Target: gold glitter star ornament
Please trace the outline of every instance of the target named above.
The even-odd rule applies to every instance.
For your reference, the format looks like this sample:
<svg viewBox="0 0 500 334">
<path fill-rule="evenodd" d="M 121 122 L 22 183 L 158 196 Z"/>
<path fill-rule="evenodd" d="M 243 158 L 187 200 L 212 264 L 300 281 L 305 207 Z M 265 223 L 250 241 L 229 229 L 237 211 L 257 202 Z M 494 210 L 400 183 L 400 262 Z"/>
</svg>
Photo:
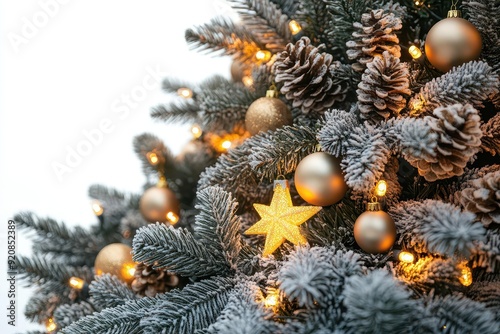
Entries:
<svg viewBox="0 0 500 334">
<path fill-rule="evenodd" d="M 272 254 L 286 239 L 296 245 L 308 243 L 306 239 L 300 232 L 299 226 L 320 211 L 323 207 L 313 206 L 293 206 L 287 183 L 287 181 L 277 180 L 275 184 L 274 192 L 272 200 L 269 206 L 261 204 L 254 204 L 254 207 L 259 214 L 261 219 L 248 229 L 245 233 L 247 235 L 266 235 L 266 239 L 263 254 L 265 256 Z"/>
</svg>

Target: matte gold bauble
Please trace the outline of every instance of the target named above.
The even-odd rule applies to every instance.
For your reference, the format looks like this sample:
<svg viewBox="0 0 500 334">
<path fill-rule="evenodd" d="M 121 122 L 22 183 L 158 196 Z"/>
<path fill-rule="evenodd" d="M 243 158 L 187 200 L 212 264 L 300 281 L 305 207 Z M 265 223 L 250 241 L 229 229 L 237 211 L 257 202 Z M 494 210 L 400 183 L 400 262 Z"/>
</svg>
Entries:
<svg viewBox="0 0 500 334">
<path fill-rule="evenodd" d="M 129 246 L 119 243 L 113 243 L 102 248 L 95 260 L 94 268 L 96 275 L 100 275 L 107 273 L 117 276 L 120 279 L 125 282 L 131 282 L 134 278 L 135 264 L 132 258 L 131 251 L 133 250 Z"/>
<path fill-rule="evenodd" d="M 340 165 L 340 159 L 323 152 L 318 152 L 309 155 L 300 161 L 295 172 L 295 186 L 300 196 L 308 203 L 318 206 L 329 206 L 341 200 L 349 188 L 345 182 Z"/>
<path fill-rule="evenodd" d="M 251 74 L 251 70 L 249 66 L 237 60 L 234 60 L 231 65 L 230 71 L 231 73 L 232 80 L 235 82 L 241 83 L 244 76 Z"/>
<path fill-rule="evenodd" d="M 477 59 L 481 53 L 482 45 L 481 35 L 474 25 L 467 20 L 457 17 L 451 17 L 442 20 L 435 24 L 430 30 L 427 35 L 425 45 L 425 52 L 428 60 L 435 68 L 443 72 L 447 72 L 453 67 Z"/>
<path fill-rule="evenodd" d="M 154 186 L 146 190 L 140 200 L 139 205 L 140 210 L 145 219 L 151 223 L 160 222 L 174 224 L 179 220 L 180 210 L 179 202 L 173 191 L 165 187 Z"/>
<path fill-rule="evenodd" d="M 262 97 L 253 102 L 248 109 L 246 114 L 245 121 L 246 128 L 252 136 L 260 132 L 260 131 L 265 132 L 270 130 L 274 130 L 285 125 L 292 125 L 293 121 L 292 114 L 284 102 L 277 98 L 267 97 Z"/>
<path fill-rule="evenodd" d="M 356 221 L 354 227 L 354 236 L 357 243 L 365 252 L 374 254 L 388 251 L 392 246 L 396 238 L 396 227 L 393 219 L 385 212 L 381 210 L 378 203 L 368 203 L 376 206 L 371 208 L 370 208 L 359 216 Z"/>
</svg>

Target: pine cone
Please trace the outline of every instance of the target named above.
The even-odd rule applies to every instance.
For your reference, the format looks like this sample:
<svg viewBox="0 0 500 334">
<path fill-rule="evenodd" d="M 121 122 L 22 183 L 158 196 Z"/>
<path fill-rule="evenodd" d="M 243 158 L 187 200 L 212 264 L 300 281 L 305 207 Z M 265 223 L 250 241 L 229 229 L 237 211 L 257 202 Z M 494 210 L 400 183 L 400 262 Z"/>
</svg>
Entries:
<svg viewBox="0 0 500 334">
<path fill-rule="evenodd" d="M 481 138 L 482 134 L 480 126 L 480 118 L 476 109 L 470 105 L 455 104 L 450 106 L 436 108 L 433 113 L 434 116 L 426 116 L 425 120 L 427 124 L 438 137 L 437 144 L 434 157 L 429 156 L 421 160 L 410 160 L 409 162 L 415 167 L 417 167 L 420 175 L 424 176 L 427 181 L 435 181 L 439 179 L 444 179 L 455 176 L 462 175 L 467 162 L 477 153 L 481 144 Z"/>
<path fill-rule="evenodd" d="M 275 79 L 276 83 L 284 83 L 280 91 L 285 95 L 287 99 L 293 101 L 293 107 L 300 107 L 303 113 L 307 114 L 311 112 L 316 112 L 320 113 L 325 111 L 335 103 L 344 101 L 347 93 L 350 87 L 350 75 L 347 73 L 349 68 L 337 61 L 333 62 L 333 56 L 327 53 L 319 53 L 324 46 L 315 47 L 310 44 L 310 40 L 306 37 L 302 37 L 295 45 L 291 43 L 287 45 L 286 50 L 279 54 L 274 65 Z"/>
<path fill-rule="evenodd" d="M 484 177 L 471 181 L 471 187 L 462 190 L 460 201 L 466 210 L 475 213 L 481 220 L 484 226 L 488 227 L 491 223 L 500 224 L 500 171 L 489 173 L 484 176 Z"/>
<path fill-rule="evenodd" d="M 164 269 L 153 269 L 153 265 L 146 265 L 142 263 L 137 263 L 135 269 L 135 278 L 131 285 L 131 287 L 135 294 L 141 296 L 154 297 L 158 293 L 168 292 L 173 288 L 177 287 L 180 281 L 179 277 L 174 274 L 170 274 Z"/>
<path fill-rule="evenodd" d="M 352 64 L 352 68 L 356 71 L 361 72 L 366 68 L 366 64 L 372 61 L 374 57 L 381 56 L 384 51 L 387 51 L 394 56 L 398 58 L 401 56 L 399 42 L 399 40 L 394 31 L 402 29 L 402 20 L 393 13 L 387 12 L 382 9 L 377 10 L 372 10 L 368 13 L 363 14 L 361 18 L 361 23 L 356 22 L 352 25 L 357 29 L 352 35 L 355 39 L 346 43 L 348 48 L 347 53 L 348 58 L 352 60 L 357 60 L 357 63 Z"/>
<path fill-rule="evenodd" d="M 409 72 L 406 64 L 400 62 L 399 58 L 394 57 L 389 52 L 384 51 L 381 57 L 374 58 L 372 62 L 367 64 L 367 68 L 362 76 L 362 80 L 358 85 L 357 96 L 358 94 L 358 104 L 362 119 L 369 120 L 373 123 L 385 120 L 391 116 L 397 116 L 406 104 L 405 96 L 409 96 L 412 92 L 409 88 Z"/>
</svg>

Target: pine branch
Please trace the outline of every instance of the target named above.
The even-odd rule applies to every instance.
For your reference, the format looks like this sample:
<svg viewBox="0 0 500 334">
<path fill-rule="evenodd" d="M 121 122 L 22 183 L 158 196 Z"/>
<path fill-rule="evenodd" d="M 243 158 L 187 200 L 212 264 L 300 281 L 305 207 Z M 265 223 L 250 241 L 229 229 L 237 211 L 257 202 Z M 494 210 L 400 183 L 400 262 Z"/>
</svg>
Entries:
<svg viewBox="0 0 500 334">
<path fill-rule="evenodd" d="M 53 315 L 54 321 L 57 325 L 58 330 L 70 325 L 75 322 L 84 317 L 92 314 L 96 311 L 93 306 L 93 305 L 85 301 L 81 301 L 80 303 L 66 304 L 61 305 L 56 308 Z"/>
<path fill-rule="evenodd" d="M 391 152 L 388 143 L 388 132 L 382 127 L 374 127 L 365 123 L 365 126 L 361 126 L 350 129 L 350 133 L 348 139 L 344 142 L 345 148 L 345 154 L 340 165 L 345 173 L 344 177 L 347 185 L 357 192 L 369 192 L 374 185 L 381 177 L 386 165 L 389 160 Z"/>
<path fill-rule="evenodd" d="M 166 105 L 160 105 L 153 108 L 150 115 L 154 119 L 160 120 L 169 123 L 195 123 L 199 120 L 198 117 L 198 113 L 200 109 L 199 105 L 193 100 L 185 100 L 183 101 L 170 103 Z"/>
<path fill-rule="evenodd" d="M 405 289 L 385 271 L 378 270 L 370 273 L 366 276 L 354 276 L 349 280 L 343 293 L 344 297 L 343 303 L 346 309 L 344 325 L 347 333 L 380 333 L 411 332 L 412 320 L 417 319 L 415 312 L 417 304 L 414 300 L 409 299 L 410 293 Z"/>
<path fill-rule="evenodd" d="M 482 55 L 488 64 L 493 67 L 495 73 L 499 73 L 500 69 L 500 4 L 498 1 L 484 0 L 466 0 L 462 2 L 463 9 L 468 13 L 468 20 L 478 29 L 481 34 L 483 46 Z"/>
<path fill-rule="evenodd" d="M 489 334 L 497 333 L 498 324 L 495 320 L 494 315 L 482 304 L 458 295 L 449 295 L 442 298 L 438 297 L 429 300 L 421 316 L 419 322 L 420 328 L 417 328 L 417 332 L 424 333 L 434 333 L 446 326 L 446 330 L 452 333 L 480 333 Z"/>
<path fill-rule="evenodd" d="M 288 298 L 297 300 L 299 306 L 304 306 L 308 308 L 314 308 L 319 304 L 322 308 L 335 302 L 339 302 L 338 297 L 344 287 L 345 282 L 349 277 L 362 274 L 362 269 L 359 256 L 351 251 L 345 253 L 332 248 L 320 247 L 300 247 L 288 255 L 286 261 L 280 269 L 278 273 L 278 280 L 280 283 L 280 289 L 284 291 Z"/>
<path fill-rule="evenodd" d="M 479 267 L 486 268 L 487 272 L 497 273 L 500 266 L 500 229 L 487 229 L 486 236 L 485 240 L 478 243 L 477 248 L 473 253 L 472 260 L 473 267 Z"/>
<path fill-rule="evenodd" d="M 324 114 L 324 123 L 318 132 L 317 136 L 319 143 L 324 151 L 336 157 L 339 157 L 345 153 L 346 143 L 349 137 L 351 129 L 356 127 L 360 124 L 354 113 L 341 110 L 334 109 Z"/>
<path fill-rule="evenodd" d="M 160 298 L 166 295 L 162 294 L 155 298 L 147 297 L 132 301 L 120 306 L 112 308 L 108 308 L 100 312 L 87 316 L 72 324 L 64 328 L 60 334 L 77 334 L 100 333 L 128 334 L 141 333 L 138 328 L 139 323 L 144 316 L 148 313 L 160 302 Z"/>
<path fill-rule="evenodd" d="M 446 106 L 456 104 L 471 104 L 476 108 L 480 108 L 484 107 L 483 102 L 490 96 L 498 92 L 499 80 L 497 76 L 492 69 L 487 63 L 480 61 L 473 61 L 454 68 L 440 77 L 434 79 L 426 84 L 409 102 L 410 114 L 417 115 L 425 114 L 432 115 L 433 110 L 441 106 Z"/>
<path fill-rule="evenodd" d="M 277 7 L 279 9 L 286 15 L 292 19 L 297 12 L 300 6 L 300 0 L 271 0 Z"/>
<path fill-rule="evenodd" d="M 140 328 L 146 334 L 152 334 L 161 332 L 165 334 L 187 334 L 207 327 L 215 321 L 229 299 L 229 294 L 234 285 L 233 280 L 228 278 L 216 277 L 215 278 L 198 282 L 187 286 L 182 290 L 174 290 L 163 297 L 147 314 L 140 322 Z"/>
<path fill-rule="evenodd" d="M 165 78 L 162 83 L 162 89 L 167 93 L 177 93 L 177 91 L 181 88 L 187 88 L 194 92 L 195 88 L 194 85 L 186 81 L 180 80 L 182 79 L 172 78 Z M 192 96 L 195 97 L 195 95 Z"/>
<path fill-rule="evenodd" d="M 140 228 L 134 238 L 133 243 L 133 255 L 134 261 L 143 262 L 149 265 L 153 264 L 155 268 L 166 268 L 170 271 L 185 277 L 200 277 L 209 276 L 227 273 L 229 269 L 226 263 L 220 258 L 206 251 L 205 247 L 199 242 L 195 240 L 191 233 L 184 229 L 175 229 L 172 227 L 157 223 Z"/>
<path fill-rule="evenodd" d="M 210 334 L 243 334 L 248 333 L 257 334 L 280 333 L 282 328 L 279 323 L 275 322 L 270 319 L 272 314 L 269 309 L 264 309 L 261 303 L 257 302 L 263 299 L 262 293 L 259 287 L 246 276 L 236 286 L 230 294 L 226 305 L 215 323 L 208 328 L 205 333 Z"/>
<path fill-rule="evenodd" d="M 467 258 L 475 248 L 474 242 L 484 240 L 485 231 L 482 225 L 476 221 L 475 215 L 469 212 L 463 212 L 457 207 L 451 204 L 433 200 L 427 200 L 420 202 L 414 201 L 400 202 L 397 206 L 390 208 L 389 213 L 395 221 L 400 238 L 397 242 L 409 249 L 413 248 L 416 252 L 429 252 L 436 253 L 452 257 L 457 255 L 466 257 Z"/>
<path fill-rule="evenodd" d="M 176 169 L 175 159 L 171 152 L 157 136 L 151 134 L 145 133 L 135 137 L 133 142 L 134 150 L 142 163 L 143 170 L 146 175 L 156 175 L 160 172 L 160 175 L 167 175 L 170 177 L 175 175 Z M 152 152 L 155 153 L 158 160 L 155 165 L 151 164 L 148 158 L 148 154 Z"/>
<path fill-rule="evenodd" d="M 20 229 L 27 229 L 35 232 L 33 249 L 38 253 L 54 256 L 61 261 L 76 265 L 93 265 L 93 258 L 103 246 L 105 244 L 103 238 L 97 235 L 92 234 L 80 227 L 76 227 L 72 230 L 69 230 L 64 223 L 59 223 L 53 219 L 49 218 L 41 218 L 30 212 L 22 212 L 15 215 L 13 219 L 16 221 L 17 225 Z"/>
<path fill-rule="evenodd" d="M 103 275 L 97 276 L 93 282 L 89 286 L 90 295 L 92 296 L 94 305 L 101 309 L 122 305 L 131 300 L 135 300 L 137 297 L 128 286 L 117 278 L 115 275 L 104 274 Z"/>
<path fill-rule="evenodd" d="M 303 28 L 305 35 L 310 37 L 312 40 L 314 45 L 324 44 L 327 53 L 334 54 L 340 47 L 330 37 L 332 29 L 334 29 L 332 22 L 332 12 L 331 12 L 327 1 L 307 0 L 303 0 L 300 4 L 300 9 L 297 17 L 299 21 L 305 23 Z M 345 43 L 341 45 L 345 49 Z"/>
<path fill-rule="evenodd" d="M 243 86 L 234 83 L 221 76 L 215 76 L 208 79 L 200 85 L 200 93 L 197 99 L 200 110 L 199 118 L 202 126 L 206 131 L 222 131 L 220 130 L 231 131 L 234 127 L 243 126 L 247 109 L 258 97 Z"/>
<path fill-rule="evenodd" d="M 260 43 L 265 45 L 265 48 L 274 53 L 278 52 L 284 49 L 287 44 L 293 40 L 288 25 L 289 19 L 271 0 L 229 0 L 233 8 L 237 11 L 241 18 L 243 24 L 257 39 Z"/>
<path fill-rule="evenodd" d="M 87 267 L 73 267 L 69 266 L 65 263 L 62 263 L 49 258 L 38 255 L 34 255 L 31 259 L 23 256 L 17 256 L 17 269 L 22 278 L 33 284 L 39 284 L 51 281 L 57 282 L 65 287 L 68 283 L 68 280 L 73 276 L 79 277 L 88 282 L 92 281 L 93 273 L 91 269 Z"/>
<path fill-rule="evenodd" d="M 299 162 L 306 156 L 317 151 L 317 143 L 315 131 L 313 128 L 302 126 L 285 126 L 273 132 L 269 132 L 252 138 L 254 141 L 254 148 L 249 158 L 250 164 L 254 171 L 265 180 L 274 180 L 280 175 L 287 175 L 293 172 L 296 168 Z"/>
<path fill-rule="evenodd" d="M 186 30 L 185 37 L 186 41 L 195 49 L 208 53 L 215 52 L 219 54 L 228 55 L 233 57 L 243 63 L 253 61 L 256 53 L 264 47 L 250 32 L 240 25 L 237 25 L 223 18 L 219 17 L 212 20 L 210 23 Z"/>
<path fill-rule="evenodd" d="M 194 230 L 194 235 L 215 257 L 223 259 L 227 266 L 233 270 L 237 269 L 239 258 L 239 254 L 242 246 L 240 235 L 240 219 L 236 214 L 238 203 L 232 198 L 231 194 L 224 191 L 218 187 L 209 187 L 198 192 L 198 204 L 194 207 L 200 211 L 196 218 Z"/>
<path fill-rule="evenodd" d="M 63 303 L 69 302 L 68 298 L 53 291 L 44 291 L 47 289 L 37 289 L 28 301 L 24 313 L 25 317 L 31 321 L 34 322 L 42 323 L 51 316 L 56 307 Z M 51 286 L 55 286 L 52 283 Z"/>
</svg>

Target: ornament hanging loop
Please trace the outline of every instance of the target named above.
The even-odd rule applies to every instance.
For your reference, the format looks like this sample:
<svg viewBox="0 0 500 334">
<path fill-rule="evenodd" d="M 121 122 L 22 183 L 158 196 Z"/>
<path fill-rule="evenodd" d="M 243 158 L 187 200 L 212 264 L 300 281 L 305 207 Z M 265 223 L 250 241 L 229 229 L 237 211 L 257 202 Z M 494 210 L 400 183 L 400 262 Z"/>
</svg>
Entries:
<svg viewBox="0 0 500 334">
<path fill-rule="evenodd" d="M 269 88 L 266 92 L 266 97 L 273 98 L 278 98 L 278 93 L 279 93 L 277 88 L 274 82 L 273 82 Z"/>
<path fill-rule="evenodd" d="M 462 15 L 461 10 L 458 10 L 457 7 L 458 0 L 454 1 L 452 1 L 451 7 L 449 11 L 448 10 L 447 18 L 462 18 Z"/>
<path fill-rule="evenodd" d="M 372 196 L 370 200 L 371 201 L 367 203 L 366 211 L 381 211 L 381 206 L 379 202 L 378 203 L 378 199 L 376 196 Z"/>
</svg>

